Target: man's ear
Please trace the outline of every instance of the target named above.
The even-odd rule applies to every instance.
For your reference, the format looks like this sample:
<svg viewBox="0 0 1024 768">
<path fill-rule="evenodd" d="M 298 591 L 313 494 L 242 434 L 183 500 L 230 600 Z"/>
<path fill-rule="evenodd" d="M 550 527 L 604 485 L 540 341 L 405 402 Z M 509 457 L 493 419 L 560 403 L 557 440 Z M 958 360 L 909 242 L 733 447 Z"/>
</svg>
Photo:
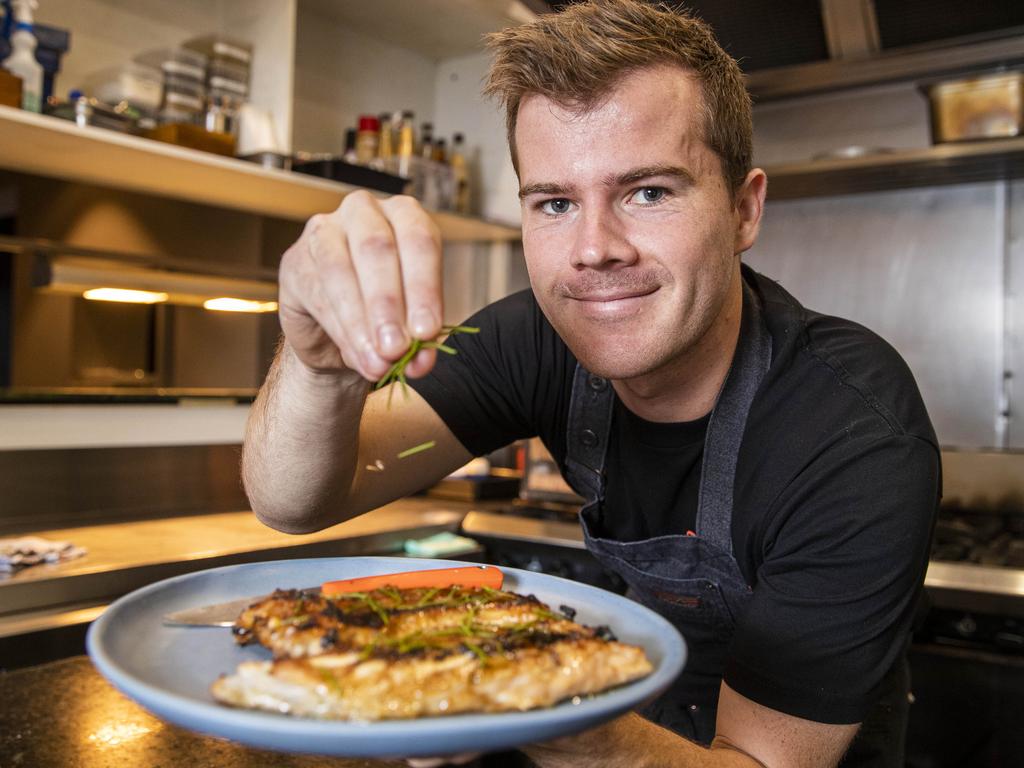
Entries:
<svg viewBox="0 0 1024 768">
<path fill-rule="evenodd" d="M 738 254 L 744 252 L 753 246 L 758 234 L 762 217 L 767 186 L 767 176 L 763 170 L 756 168 L 750 171 L 735 196 L 735 211 L 736 229 L 734 243 L 734 252 Z"/>
</svg>

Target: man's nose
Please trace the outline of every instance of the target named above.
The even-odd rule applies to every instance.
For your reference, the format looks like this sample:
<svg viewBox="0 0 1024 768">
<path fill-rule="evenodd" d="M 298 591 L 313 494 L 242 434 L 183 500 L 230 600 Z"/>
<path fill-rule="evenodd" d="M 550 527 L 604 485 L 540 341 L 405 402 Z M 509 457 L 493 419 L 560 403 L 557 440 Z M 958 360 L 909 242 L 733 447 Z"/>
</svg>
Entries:
<svg viewBox="0 0 1024 768">
<path fill-rule="evenodd" d="M 573 266 L 579 268 L 605 268 L 618 264 L 630 264 L 636 260 L 636 252 L 627 238 L 623 222 L 609 208 L 592 206 L 584 209 L 577 220 L 576 240 L 572 255 Z"/>
</svg>

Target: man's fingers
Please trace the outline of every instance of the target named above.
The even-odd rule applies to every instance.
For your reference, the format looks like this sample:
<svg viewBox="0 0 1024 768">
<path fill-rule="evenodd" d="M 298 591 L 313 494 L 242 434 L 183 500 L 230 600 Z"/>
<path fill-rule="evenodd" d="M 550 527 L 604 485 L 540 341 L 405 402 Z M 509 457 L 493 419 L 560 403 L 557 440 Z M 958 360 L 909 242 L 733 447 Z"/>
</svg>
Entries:
<svg viewBox="0 0 1024 768">
<path fill-rule="evenodd" d="M 279 281 L 279 315 L 282 327 L 292 346 L 307 365 L 316 368 L 326 369 L 339 367 L 339 356 L 345 357 L 344 331 L 334 315 L 328 309 L 321 295 L 315 266 L 309 251 L 309 241 L 305 235 L 286 252 L 282 258 Z M 346 361 L 347 366 L 352 368 L 351 361 Z"/>
<path fill-rule="evenodd" d="M 423 340 L 432 339 L 440 333 L 443 314 L 442 303 L 442 262 L 440 233 L 437 226 L 416 200 L 406 196 L 395 196 L 385 201 L 381 207 L 392 226 L 397 244 L 407 314 L 406 323 L 408 329 L 415 338 Z"/>
<path fill-rule="evenodd" d="M 380 202 L 364 190 L 347 195 L 335 213 L 311 217 L 300 239 L 282 258 L 280 277 L 280 315 L 285 335 L 303 362 L 314 368 L 327 370 L 345 367 L 375 382 L 408 350 L 413 339 L 429 340 L 441 333 L 442 306 L 441 247 L 439 229 L 415 199 L 399 195 Z M 433 351 L 421 351 L 407 367 L 407 376 L 423 376 L 431 369 L 437 356 Z"/>
<path fill-rule="evenodd" d="M 433 367 L 436 361 L 437 354 L 436 350 L 430 349 L 421 349 L 411 361 L 407 365 L 405 371 L 406 375 L 412 378 L 419 378 L 426 375 Z"/>
<path fill-rule="evenodd" d="M 398 244 L 390 223 L 382 211 L 379 203 L 366 192 L 356 192 L 346 197 L 338 211 L 338 215 L 346 233 L 349 252 L 360 286 L 368 331 L 377 354 L 386 360 L 395 360 L 407 350 L 411 340 L 406 329 L 406 313 Z"/>
<path fill-rule="evenodd" d="M 372 339 L 372 329 L 367 320 L 362 289 L 352 262 L 345 234 L 329 216 L 309 236 L 309 249 L 314 271 L 312 283 L 307 290 L 321 300 L 318 315 L 330 318 L 340 330 L 339 343 L 347 363 L 372 382 L 378 379 L 390 368 L 390 363 L 378 354 Z"/>
</svg>

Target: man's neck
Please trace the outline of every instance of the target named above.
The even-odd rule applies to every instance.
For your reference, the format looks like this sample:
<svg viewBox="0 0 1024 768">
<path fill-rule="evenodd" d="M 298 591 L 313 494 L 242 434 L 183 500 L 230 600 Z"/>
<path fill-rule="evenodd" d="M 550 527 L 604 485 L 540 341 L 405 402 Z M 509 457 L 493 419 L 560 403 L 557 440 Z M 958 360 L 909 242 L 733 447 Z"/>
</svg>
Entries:
<svg viewBox="0 0 1024 768">
<path fill-rule="evenodd" d="M 733 285 L 718 315 L 708 330 L 694 346 L 668 364 L 646 375 L 632 379 L 612 381 L 614 389 L 625 406 L 636 415 L 648 421 L 663 423 L 693 421 L 707 415 L 713 408 L 731 365 L 738 341 L 742 315 L 742 280 L 737 269 Z"/>
</svg>

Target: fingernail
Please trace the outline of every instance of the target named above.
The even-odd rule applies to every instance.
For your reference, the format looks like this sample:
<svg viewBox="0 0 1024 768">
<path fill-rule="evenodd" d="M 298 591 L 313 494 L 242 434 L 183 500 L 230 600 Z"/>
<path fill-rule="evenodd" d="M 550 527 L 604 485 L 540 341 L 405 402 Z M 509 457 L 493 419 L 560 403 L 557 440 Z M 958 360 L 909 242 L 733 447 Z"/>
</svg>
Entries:
<svg viewBox="0 0 1024 768">
<path fill-rule="evenodd" d="M 419 308 L 413 314 L 411 318 L 411 325 L 412 331 L 416 337 L 422 339 L 432 336 L 437 332 L 438 326 L 436 317 L 430 309 L 426 308 Z"/>
<path fill-rule="evenodd" d="M 405 350 L 408 345 L 408 343 L 402 330 L 397 324 L 389 323 L 381 326 L 378 330 L 378 340 L 381 350 L 386 354 L 397 354 Z"/>
<path fill-rule="evenodd" d="M 376 372 L 386 365 L 379 356 L 371 343 L 367 341 L 361 351 L 361 355 L 363 362 L 363 366 L 371 379 L 380 378 Z"/>
</svg>

